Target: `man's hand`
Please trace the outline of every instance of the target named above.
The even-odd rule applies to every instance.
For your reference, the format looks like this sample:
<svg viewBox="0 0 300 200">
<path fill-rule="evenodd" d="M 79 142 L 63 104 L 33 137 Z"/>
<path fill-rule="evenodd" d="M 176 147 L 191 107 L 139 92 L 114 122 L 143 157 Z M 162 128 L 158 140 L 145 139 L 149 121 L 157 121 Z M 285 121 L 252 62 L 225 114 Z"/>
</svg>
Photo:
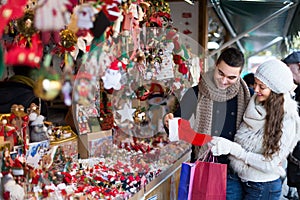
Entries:
<svg viewBox="0 0 300 200">
<path fill-rule="evenodd" d="M 168 129 L 169 127 L 169 120 L 174 118 L 174 117 L 173 113 L 169 113 L 165 115 L 164 120 L 164 124 Z"/>
</svg>

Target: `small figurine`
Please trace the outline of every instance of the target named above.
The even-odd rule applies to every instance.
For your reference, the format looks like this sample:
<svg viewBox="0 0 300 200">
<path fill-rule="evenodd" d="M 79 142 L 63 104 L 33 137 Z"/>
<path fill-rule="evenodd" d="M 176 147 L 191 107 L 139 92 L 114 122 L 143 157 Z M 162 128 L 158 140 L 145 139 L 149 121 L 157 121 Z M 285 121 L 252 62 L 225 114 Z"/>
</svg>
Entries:
<svg viewBox="0 0 300 200">
<path fill-rule="evenodd" d="M 85 134 L 90 132 L 90 128 L 88 123 L 88 119 L 87 116 L 84 115 L 83 111 L 79 110 L 81 111 L 78 111 L 78 119 L 79 131 L 81 134 Z"/>
<path fill-rule="evenodd" d="M 37 115 L 36 113 L 32 113 L 29 115 L 30 125 L 29 127 L 30 131 L 30 142 L 39 142 L 44 140 L 48 140 L 49 139 L 48 134 L 48 130 L 44 123 L 44 116 L 42 115 Z"/>
<path fill-rule="evenodd" d="M 3 150 L 2 163 L 1 171 L 4 177 L 6 175 L 10 173 L 11 173 L 11 169 L 14 163 L 10 155 L 10 151 L 7 147 Z"/>
<path fill-rule="evenodd" d="M 39 107 L 34 103 L 31 103 L 29 108 L 27 108 L 27 111 L 28 115 L 32 113 L 35 113 L 39 115 L 40 113 Z"/>
</svg>

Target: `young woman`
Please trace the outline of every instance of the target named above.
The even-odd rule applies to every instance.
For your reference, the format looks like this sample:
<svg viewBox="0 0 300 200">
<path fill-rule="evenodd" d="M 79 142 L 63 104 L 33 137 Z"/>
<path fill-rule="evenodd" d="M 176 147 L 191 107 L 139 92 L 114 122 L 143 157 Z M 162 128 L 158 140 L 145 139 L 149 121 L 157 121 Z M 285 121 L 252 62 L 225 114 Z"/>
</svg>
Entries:
<svg viewBox="0 0 300 200">
<path fill-rule="evenodd" d="M 244 200 L 275 200 L 280 199 L 281 191 L 281 176 L 285 176 L 285 172 L 282 163 L 295 146 L 298 140 L 300 132 L 300 120 L 297 110 L 297 103 L 291 97 L 290 92 L 293 88 L 293 77 L 291 72 L 285 64 L 278 60 L 274 59 L 265 62 L 259 66 L 255 74 L 255 85 L 254 87 L 255 93 L 252 97 L 245 111 L 241 125 L 236 134 L 233 142 L 221 137 L 214 137 L 212 141 L 212 153 L 219 156 L 229 154 L 231 168 L 236 172 L 241 179 L 244 191 Z"/>
</svg>

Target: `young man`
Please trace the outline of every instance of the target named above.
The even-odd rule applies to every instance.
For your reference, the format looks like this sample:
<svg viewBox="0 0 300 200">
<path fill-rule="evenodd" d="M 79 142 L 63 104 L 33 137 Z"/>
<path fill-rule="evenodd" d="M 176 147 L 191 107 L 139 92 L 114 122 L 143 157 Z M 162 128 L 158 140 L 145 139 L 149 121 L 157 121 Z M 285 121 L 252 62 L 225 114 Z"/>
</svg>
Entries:
<svg viewBox="0 0 300 200">
<path fill-rule="evenodd" d="M 202 74 L 198 85 L 188 90 L 181 100 L 178 110 L 165 116 L 164 121 L 165 126 L 168 127 L 168 120 L 174 117 L 180 117 L 189 120 L 193 115 L 195 118 L 193 129 L 197 132 L 207 134 L 214 136 L 220 136 L 233 141 L 234 135 L 242 120 L 242 117 L 250 97 L 249 88 L 240 76 L 244 63 L 244 56 L 237 48 L 228 48 L 221 53 L 216 62 L 214 69 Z M 242 199 L 242 189 L 240 181 L 236 174 L 230 169 L 228 164 L 227 186 L 227 199 Z M 206 147 L 193 146 L 192 149 L 191 161 L 193 162 L 208 148 Z M 220 156 L 217 160 L 221 163 L 227 164 L 229 163 L 227 156 Z"/>
<path fill-rule="evenodd" d="M 300 142 L 298 142 L 295 148 L 288 158 L 287 177 L 287 183 L 289 187 L 293 187 L 297 188 L 298 195 L 300 198 L 300 146 Z M 283 62 L 287 64 L 293 75 L 293 78 L 294 82 L 297 86 L 298 87 L 294 90 L 295 96 L 294 94 L 294 98 L 299 104 L 300 100 L 300 85 L 299 87 L 300 81 L 300 51 L 295 51 L 282 60 Z M 299 109 L 298 107 L 298 111 L 300 115 Z"/>
</svg>

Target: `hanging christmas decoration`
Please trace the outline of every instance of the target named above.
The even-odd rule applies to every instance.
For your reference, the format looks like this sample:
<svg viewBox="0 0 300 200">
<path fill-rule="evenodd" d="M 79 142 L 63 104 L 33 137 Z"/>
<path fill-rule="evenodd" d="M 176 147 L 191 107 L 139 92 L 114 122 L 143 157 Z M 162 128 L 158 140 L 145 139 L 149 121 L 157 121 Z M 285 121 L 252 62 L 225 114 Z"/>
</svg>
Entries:
<svg viewBox="0 0 300 200">
<path fill-rule="evenodd" d="M 27 10 L 29 11 L 26 11 L 23 17 L 17 20 L 17 29 L 18 31 L 21 35 L 21 37 L 30 38 L 31 38 L 33 34 L 37 33 L 38 30 L 35 28 L 34 23 L 34 12 L 31 10 Z"/>
<path fill-rule="evenodd" d="M 94 98 L 95 90 L 94 92 L 95 89 L 92 83 L 93 83 L 93 75 L 87 72 L 83 71 L 79 71 L 75 79 L 73 91 L 73 101 L 75 104 L 84 105 L 90 105 Z"/>
<path fill-rule="evenodd" d="M 135 113 L 136 109 L 132 109 L 128 104 L 125 104 L 122 110 L 118 110 L 117 113 L 119 113 L 121 116 L 121 123 L 122 123 L 126 120 L 128 120 L 132 122 L 134 121 L 133 117 L 134 115 L 134 111 Z"/>
<path fill-rule="evenodd" d="M 66 5 L 70 4 L 69 0 L 50 0 L 52 1 L 46 0 L 39 0 L 35 12 L 35 17 L 34 19 L 36 28 L 42 31 L 56 31 L 60 30 L 64 28 L 66 24 L 65 17 L 64 19 L 67 10 Z"/>
<path fill-rule="evenodd" d="M 135 112 L 134 113 L 133 117 L 135 124 L 141 126 L 145 125 L 149 123 L 149 117 L 146 112 L 145 108 L 137 108 Z"/>
<path fill-rule="evenodd" d="M 6 26 L 11 20 L 15 20 L 23 16 L 25 9 L 26 3 L 27 5 L 27 0 L 21 0 L 17 1 L 13 0 L 7 0 L 6 4 L 2 5 L 1 4 L 0 11 L 1 18 L 0 23 L 0 38 L 2 38 L 2 35 L 4 30 Z"/>
<path fill-rule="evenodd" d="M 121 82 L 120 84 L 121 79 L 121 75 L 120 71 L 122 66 L 122 64 L 119 60 L 115 59 L 111 64 L 110 68 L 106 70 L 105 74 L 102 78 L 104 85 L 104 87 L 105 89 L 109 89 L 114 88 L 112 89 L 119 90 L 121 87 Z"/>
<path fill-rule="evenodd" d="M 108 130 L 113 128 L 114 122 L 114 118 L 112 110 L 112 104 L 109 97 L 109 91 L 105 90 L 104 85 L 102 80 L 100 78 L 99 84 L 100 89 L 99 90 L 100 94 L 99 105 L 97 108 L 99 110 L 98 112 L 100 113 L 98 118 L 100 124 L 101 130 Z"/>
<path fill-rule="evenodd" d="M 34 10 L 36 8 L 37 4 L 37 1 L 39 0 L 27 0 L 27 3 L 25 7 L 25 11 Z"/>
<path fill-rule="evenodd" d="M 63 80 L 62 89 L 62 93 L 64 97 L 64 101 L 65 105 L 70 106 L 71 106 L 72 102 L 71 95 L 72 97 L 73 83 L 73 76 L 72 72 L 73 70 L 72 68 L 74 64 L 72 57 L 69 54 L 65 53 L 65 57 L 64 61 L 65 65 L 63 69 Z"/>
<path fill-rule="evenodd" d="M 60 32 L 61 44 L 67 51 L 69 51 L 73 50 L 75 45 L 76 45 L 77 41 L 77 37 L 76 36 L 71 30 L 65 29 Z"/>
<path fill-rule="evenodd" d="M 77 37 L 75 34 L 75 33 L 68 29 L 63 29 L 65 30 L 60 31 L 59 36 L 60 34 L 60 41 L 56 46 L 53 50 L 52 48 L 52 53 L 56 54 L 61 57 L 63 55 L 66 53 L 69 53 L 75 50 L 75 46 L 77 43 Z"/>
<path fill-rule="evenodd" d="M 54 69 L 50 67 L 51 57 L 49 54 L 48 57 L 46 55 L 43 66 L 35 75 L 37 77 L 36 79 L 37 81 L 34 87 L 34 92 L 36 96 L 41 98 L 41 99 L 49 101 L 54 99 L 60 93 L 62 85 L 61 83 L 60 76 Z"/>
</svg>

